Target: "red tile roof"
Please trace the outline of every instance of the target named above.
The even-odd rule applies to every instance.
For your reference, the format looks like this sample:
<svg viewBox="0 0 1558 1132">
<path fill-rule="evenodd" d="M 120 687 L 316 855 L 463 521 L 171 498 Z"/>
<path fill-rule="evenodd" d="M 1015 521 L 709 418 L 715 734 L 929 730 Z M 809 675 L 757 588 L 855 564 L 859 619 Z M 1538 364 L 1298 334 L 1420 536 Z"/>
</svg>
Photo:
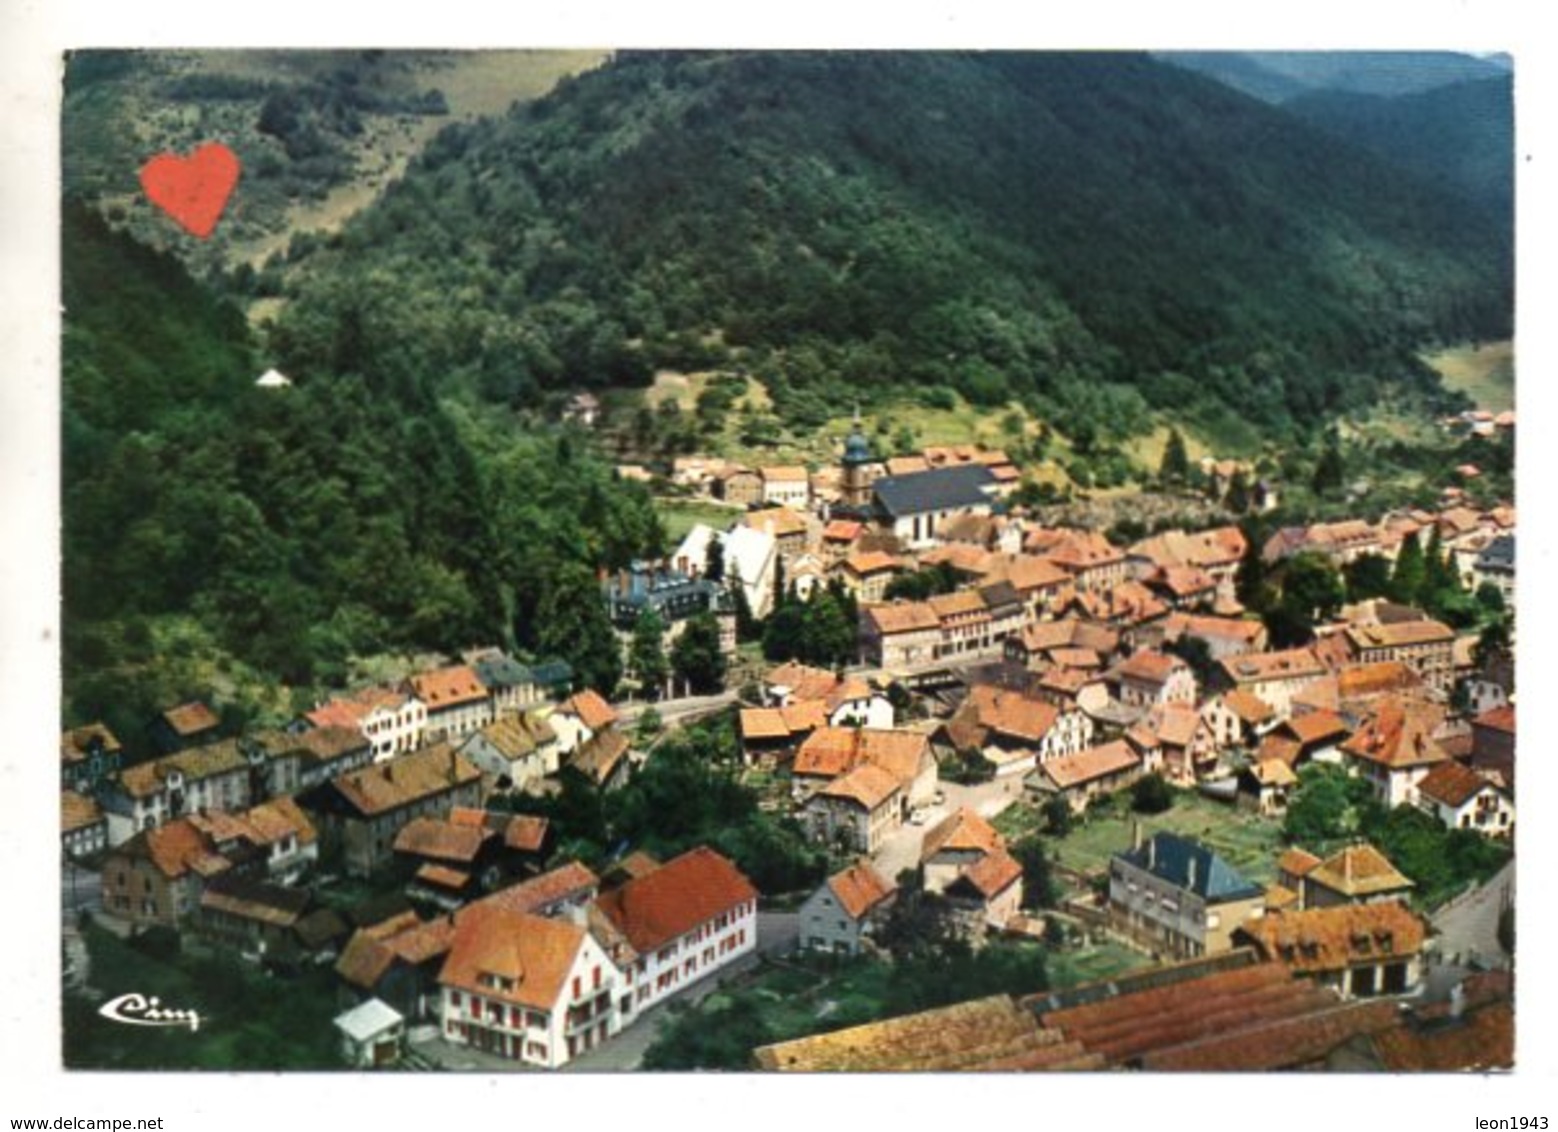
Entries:
<svg viewBox="0 0 1558 1132">
<path fill-rule="evenodd" d="M 1516 732 L 1516 712 L 1515 705 L 1510 704 L 1487 711 L 1473 719 L 1474 726 L 1482 727 L 1505 732 L 1512 735 Z"/>
<path fill-rule="evenodd" d="M 61 833 L 69 833 L 94 824 L 102 820 L 104 816 L 102 810 L 94 800 L 71 790 L 63 790 L 61 794 Z"/>
<path fill-rule="evenodd" d="M 1021 879 L 1023 870 L 1021 865 L 1003 849 L 998 849 L 983 856 L 963 870 L 952 884 L 948 886 L 950 890 L 963 883 L 970 884 L 987 902 L 1004 892 Z"/>
<path fill-rule="evenodd" d="M 418 698 L 426 705 L 430 713 L 455 706 L 473 703 L 487 698 L 490 693 L 473 668 L 461 665 L 412 676 L 409 681 Z"/>
<path fill-rule="evenodd" d="M 970 851 L 987 853 L 1005 849 L 1005 840 L 990 823 L 964 806 L 927 831 L 922 843 L 921 862 L 945 851 Z"/>
<path fill-rule="evenodd" d="M 618 721 L 618 715 L 608 702 L 594 689 L 585 689 L 570 697 L 556 710 L 562 714 L 570 714 L 576 716 L 592 731 L 598 731 Z"/>
<path fill-rule="evenodd" d="M 579 956 L 587 934 L 584 928 L 568 921 L 512 912 L 504 908 L 471 906 L 456 924 L 453 943 L 439 975 L 439 983 L 487 998 L 544 1011 L 555 1009 L 563 995 L 568 974 Z"/>
<path fill-rule="evenodd" d="M 63 763 L 72 763 L 84 760 L 87 756 L 87 749 L 94 739 L 100 742 L 105 752 L 112 754 L 122 751 L 122 745 L 106 725 L 99 722 L 72 729 L 63 733 L 61 739 L 61 757 Z"/>
<path fill-rule="evenodd" d="M 1404 892 L 1414 886 L 1414 882 L 1398 871 L 1382 853 L 1371 845 L 1364 843 L 1346 847 L 1312 868 L 1307 875 L 1308 880 L 1351 898 L 1369 896 L 1392 892 Z"/>
<path fill-rule="evenodd" d="M 220 721 L 210 707 L 200 701 L 193 701 L 168 710 L 162 713 L 162 718 L 177 735 L 187 737 L 220 727 Z"/>
<path fill-rule="evenodd" d="M 1457 762 L 1446 761 L 1434 767 L 1418 784 L 1418 794 L 1450 807 L 1459 808 L 1483 790 L 1497 788 L 1481 775 Z"/>
<path fill-rule="evenodd" d="M 839 798 L 857 803 L 869 812 L 874 811 L 894 797 L 903 786 L 902 780 L 875 765 L 865 763 L 836 778 L 818 791 L 816 796 Z"/>
<path fill-rule="evenodd" d="M 1176 670 L 1188 668 L 1186 662 L 1179 658 L 1143 648 L 1136 652 L 1117 668 L 1119 675 L 1141 682 L 1160 685 L 1166 682 Z"/>
<path fill-rule="evenodd" d="M 879 874 L 868 861 L 862 860 L 829 878 L 827 884 L 841 907 L 852 919 L 859 920 L 869 912 L 892 896 L 896 890 L 895 886 Z"/>
<path fill-rule="evenodd" d="M 570 862 L 518 884 L 497 891 L 456 914 L 457 918 L 478 905 L 495 905 L 517 913 L 547 913 L 564 901 L 581 902 L 593 896 L 599 887 L 599 878 L 589 869 L 577 861 Z"/>
<path fill-rule="evenodd" d="M 1379 963 L 1383 957 L 1406 957 L 1418 953 L 1427 937 L 1427 924 L 1400 902 L 1387 901 L 1369 904 L 1350 904 L 1268 915 L 1241 927 L 1266 957 L 1288 965 L 1300 973 L 1336 972 L 1359 963 Z"/>
<path fill-rule="evenodd" d="M 1141 757 L 1123 740 L 1118 739 L 1101 745 L 1087 748 L 1074 754 L 1049 759 L 1039 765 L 1039 773 L 1049 778 L 1058 788 L 1063 790 L 1127 771 L 1141 765 Z"/>
<path fill-rule="evenodd" d="M 400 829 L 393 842 L 394 852 L 444 861 L 470 863 L 474 862 L 483 845 L 494 834 L 484 827 L 461 825 L 428 817 L 417 817 Z"/>
<path fill-rule="evenodd" d="M 1376 712 L 1341 746 L 1341 750 L 1349 755 L 1396 769 L 1442 762 L 1449 757 L 1431 736 L 1432 724 L 1421 712 L 1409 710 L 1397 701 L 1384 701 Z"/>
<path fill-rule="evenodd" d="M 340 776 L 332 781 L 337 792 L 365 817 L 386 813 L 480 780 L 481 772 L 460 756 L 447 744 L 438 744 L 384 763 Z"/>
<path fill-rule="evenodd" d="M 655 950 L 717 916 L 757 899 L 757 890 L 727 858 L 704 846 L 680 855 L 650 873 L 631 880 L 599 898 L 598 905 L 639 953 Z"/>
</svg>

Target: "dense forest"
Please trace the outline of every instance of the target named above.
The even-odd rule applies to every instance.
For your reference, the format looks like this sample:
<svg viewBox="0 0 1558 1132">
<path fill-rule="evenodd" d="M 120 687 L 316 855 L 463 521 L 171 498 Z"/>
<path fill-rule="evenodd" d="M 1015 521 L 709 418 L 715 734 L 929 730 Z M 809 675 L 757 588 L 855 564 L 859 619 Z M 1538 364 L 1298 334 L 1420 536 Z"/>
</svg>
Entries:
<svg viewBox="0 0 1558 1132">
<path fill-rule="evenodd" d="M 1432 387 L 1413 352 L 1427 342 L 1507 335 L 1511 303 L 1510 234 L 1462 201 L 1217 83 L 1142 56 L 1098 53 L 631 53 L 497 119 L 446 129 L 382 199 L 329 241 L 299 243 L 302 270 L 271 341 L 290 373 L 420 374 L 506 404 L 533 405 L 550 390 L 644 382 L 654 366 L 737 365 L 763 377 L 789 420 L 814 421 L 867 388 L 952 387 L 980 406 L 1020 399 L 1045 412 L 1102 417 L 1143 404 L 1187 413 L 1230 406 L 1272 434 L 1303 428 L 1374 398 L 1384 383 Z"/>
<path fill-rule="evenodd" d="M 193 280 L 175 260 L 113 232 L 88 209 L 66 207 L 63 228 L 63 287 L 67 318 L 63 357 L 64 662 L 70 714 L 122 722 L 127 738 L 139 732 L 149 710 L 210 687 L 164 687 L 136 666 L 167 658 L 168 622 L 194 619 L 214 650 L 241 658 L 267 677 L 306 687 L 340 680 L 349 656 L 377 650 L 448 649 L 486 640 L 563 656 L 595 676 L 590 648 L 607 632 L 595 593 L 595 569 L 663 550 L 663 533 L 643 488 L 615 483 L 579 439 L 532 421 L 441 405 L 419 374 L 345 370 L 283 390 L 255 388 L 259 354 L 241 314 Z M 577 611 L 571 622 L 536 615 L 544 606 Z"/>
</svg>

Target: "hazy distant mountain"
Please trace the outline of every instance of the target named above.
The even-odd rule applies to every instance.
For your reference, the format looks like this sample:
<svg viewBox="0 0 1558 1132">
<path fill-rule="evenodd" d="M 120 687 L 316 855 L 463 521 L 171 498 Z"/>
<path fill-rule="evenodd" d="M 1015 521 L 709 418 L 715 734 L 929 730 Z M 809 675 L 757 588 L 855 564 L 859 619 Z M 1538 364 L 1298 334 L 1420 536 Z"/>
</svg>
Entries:
<svg viewBox="0 0 1558 1132">
<path fill-rule="evenodd" d="M 1278 103 L 1315 91 L 1338 91 L 1385 96 L 1417 93 L 1452 84 L 1508 75 L 1512 68 L 1508 55 L 1477 55 L 1449 52 L 1391 51 L 1213 51 L 1209 52 L 1161 52 L 1156 57 L 1213 78 L 1264 101 Z"/>
</svg>

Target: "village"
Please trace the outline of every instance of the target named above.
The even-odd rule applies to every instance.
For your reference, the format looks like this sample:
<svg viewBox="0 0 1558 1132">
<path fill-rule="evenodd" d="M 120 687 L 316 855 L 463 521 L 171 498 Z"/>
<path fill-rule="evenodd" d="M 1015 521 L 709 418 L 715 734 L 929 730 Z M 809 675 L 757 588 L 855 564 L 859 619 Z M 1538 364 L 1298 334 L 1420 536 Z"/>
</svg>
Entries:
<svg viewBox="0 0 1558 1132">
<path fill-rule="evenodd" d="M 1013 498 L 1024 475 L 1003 451 L 961 444 L 880 460 L 857 417 L 834 466 L 750 467 L 711 457 L 678 457 L 668 476 L 682 491 L 729 509 L 729 525 L 694 524 L 667 559 L 600 576 L 600 600 L 623 652 L 628 679 L 610 700 L 556 659 L 523 660 L 481 645 L 400 680 L 344 691 L 283 726 L 230 734 L 210 702 L 174 705 L 150 724 L 158 758 L 125 766 L 122 741 L 101 723 L 69 730 L 60 739 L 68 985 L 95 985 L 81 927 L 134 939 L 152 933 L 266 969 L 331 972 L 341 1063 L 364 1068 L 632 1068 L 664 1017 L 722 984 L 738 986 L 772 965 L 884 955 L 908 908 L 934 908 L 937 928 L 970 950 L 1007 939 L 1045 949 L 1050 984 L 852 1026 L 829 1025 L 752 1051 L 753 1070 L 1493 1068 L 1511 1060 L 1515 695 L 1512 650 L 1389 597 L 1313 601 L 1307 642 L 1283 643 L 1240 601 L 1251 573 L 1322 561 L 1337 575 L 1366 561 L 1388 577 L 1406 557 L 1513 611 L 1515 510 L 1448 491 L 1438 507 L 1280 529 L 1258 546 L 1236 525 L 1158 530 L 1123 546 L 1096 530 L 1046 525 Z M 769 891 L 711 844 L 663 859 L 626 843 L 590 868 L 567 852 L 577 833 L 539 802 L 625 791 L 686 727 L 720 725 L 733 734 L 732 774 L 829 863 L 806 891 Z M 1277 488 L 1230 460 L 1202 468 L 1215 493 L 1238 487 L 1256 511 L 1275 508 Z M 749 628 L 784 614 L 798 639 L 784 661 L 765 660 Z M 841 637 L 826 634 L 807 618 L 824 604 L 853 616 Z M 1431 875 L 1418 867 L 1449 852 L 1462 871 Z"/>
</svg>

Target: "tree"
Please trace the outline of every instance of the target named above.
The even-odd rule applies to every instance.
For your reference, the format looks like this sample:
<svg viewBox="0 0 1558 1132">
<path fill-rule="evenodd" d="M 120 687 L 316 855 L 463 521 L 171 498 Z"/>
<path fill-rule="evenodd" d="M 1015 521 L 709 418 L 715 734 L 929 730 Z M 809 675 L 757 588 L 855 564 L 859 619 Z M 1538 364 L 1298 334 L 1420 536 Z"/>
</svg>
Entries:
<svg viewBox="0 0 1558 1132">
<path fill-rule="evenodd" d="M 1281 602 L 1311 621 L 1329 619 L 1338 611 L 1345 597 L 1340 577 L 1331 562 L 1323 556 L 1305 551 L 1289 561 L 1283 574 L 1281 589 Z"/>
<path fill-rule="evenodd" d="M 1345 467 L 1339 446 L 1339 442 L 1334 432 L 1330 432 L 1317 462 L 1312 481 L 1312 487 L 1316 495 L 1327 497 L 1339 491 L 1343 485 L 1345 477 Z"/>
<path fill-rule="evenodd" d="M 1189 664 L 1195 676 L 1198 686 L 1205 688 L 1214 676 L 1217 666 L 1212 656 L 1210 647 L 1205 639 L 1184 633 L 1177 640 L 1165 647 L 1165 651 L 1181 658 Z"/>
<path fill-rule="evenodd" d="M 1159 478 L 1163 483 L 1177 486 L 1185 483 L 1189 475 L 1190 465 L 1184 440 L 1178 429 L 1171 429 L 1164 451 L 1159 471 Z"/>
<path fill-rule="evenodd" d="M 646 605 L 640 612 L 635 624 L 629 650 L 629 671 L 647 698 L 657 698 L 663 688 L 670 669 L 663 647 L 664 625 L 658 613 L 652 606 Z"/>
<path fill-rule="evenodd" d="M 1022 906 L 1027 909 L 1052 908 L 1060 897 L 1059 887 L 1053 875 L 1051 860 L 1040 837 L 1036 835 L 1030 835 L 1015 843 L 1012 848 L 1012 855 L 1023 868 L 1023 889 Z"/>
<path fill-rule="evenodd" d="M 1133 812 L 1145 814 L 1155 814 L 1164 812 L 1172 807 L 1174 800 L 1173 792 L 1161 775 L 1155 772 L 1140 778 L 1133 784 L 1131 794 Z"/>
<path fill-rule="evenodd" d="M 582 683 L 609 698 L 615 691 L 622 674 L 621 654 L 616 636 L 607 617 L 596 581 L 587 567 L 574 563 L 558 567 L 552 577 L 537 611 L 537 654 L 566 660 Z"/>
<path fill-rule="evenodd" d="M 1074 814 L 1070 802 L 1059 794 L 1047 800 L 1041 808 L 1041 814 L 1044 819 L 1046 829 L 1053 837 L 1064 837 L 1071 829 L 1074 819 Z"/>
<path fill-rule="evenodd" d="M 671 665 L 679 679 L 685 681 L 694 694 L 703 695 L 712 694 L 722 689 L 728 664 L 720 646 L 721 628 L 715 614 L 705 612 L 690 618 L 672 648 Z"/>
<path fill-rule="evenodd" d="M 1500 619 L 1506 613 L 1506 604 L 1501 590 L 1495 582 L 1484 581 L 1478 587 L 1475 593 L 1475 599 L 1486 620 L 1490 621 Z"/>
<path fill-rule="evenodd" d="M 1417 536 L 1408 534 L 1402 541 L 1391 578 L 1388 596 L 1394 601 L 1409 605 L 1417 605 L 1421 599 L 1427 578 L 1427 568 L 1422 547 Z"/>
<path fill-rule="evenodd" d="M 1237 514 L 1242 514 L 1248 511 L 1250 506 L 1250 490 L 1246 474 L 1242 468 L 1235 472 L 1231 479 L 1230 484 L 1225 502 L 1228 509 Z"/>
<path fill-rule="evenodd" d="M 1343 571 L 1349 601 L 1358 602 L 1387 596 L 1391 587 L 1391 566 L 1389 561 L 1381 555 L 1370 553 L 1359 556 L 1344 566 Z"/>
<path fill-rule="evenodd" d="M 1313 847 L 1355 836 L 1363 829 L 1372 807 L 1378 808 L 1366 779 L 1349 777 L 1341 768 L 1320 764 L 1310 764 L 1299 771 L 1299 785 L 1289 804 L 1283 827 L 1284 835 L 1290 842 Z"/>
</svg>

